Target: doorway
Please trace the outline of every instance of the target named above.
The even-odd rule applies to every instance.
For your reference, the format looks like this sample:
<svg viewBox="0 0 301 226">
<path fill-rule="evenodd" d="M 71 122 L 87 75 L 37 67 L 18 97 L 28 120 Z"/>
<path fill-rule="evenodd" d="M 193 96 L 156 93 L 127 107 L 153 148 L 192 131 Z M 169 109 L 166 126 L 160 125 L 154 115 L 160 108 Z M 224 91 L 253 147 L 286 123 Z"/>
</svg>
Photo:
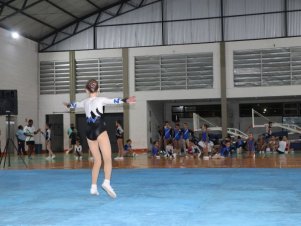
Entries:
<svg viewBox="0 0 301 226">
<path fill-rule="evenodd" d="M 63 131 L 64 133 L 63 126 L 63 114 L 48 114 L 50 115 L 46 115 L 46 122 L 47 124 L 51 124 L 51 146 L 53 151 L 56 152 L 63 152 L 64 150 L 64 136 Z"/>
</svg>

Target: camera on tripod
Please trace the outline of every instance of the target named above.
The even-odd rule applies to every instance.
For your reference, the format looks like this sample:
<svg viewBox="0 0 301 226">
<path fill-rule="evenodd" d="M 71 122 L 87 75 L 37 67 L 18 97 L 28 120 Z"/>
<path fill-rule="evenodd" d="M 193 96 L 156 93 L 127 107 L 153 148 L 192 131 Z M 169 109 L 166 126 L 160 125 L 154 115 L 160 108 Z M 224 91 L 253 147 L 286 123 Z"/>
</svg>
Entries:
<svg viewBox="0 0 301 226">
<path fill-rule="evenodd" d="M 0 90 L 0 115 L 6 116 L 7 127 L 6 131 L 7 131 L 5 147 L 2 153 L 1 152 L 0 162 L 0 166 L 4 157 L 4 159 L 3 164 L 4 162 L 3 168 L 5 167 L 6 161 L 7 159 L 8 161 L 8 166 L 12 165 L 11 164 L 10 161 L 10 156 L 11 150 L 14 148 L 17 152 L 18 150 L 13 140 L 15 129 L 13 128 L 14 129 L 11 128 L 15 125 L 15 121 L 12 121 L 12 115 L 17 115 L 18 113 L 17 92 L 17 90 Z M 28 167 L 27 166 L 22 156 L 20 156 L 24 163 L 26 167 Z"/>
</svg>

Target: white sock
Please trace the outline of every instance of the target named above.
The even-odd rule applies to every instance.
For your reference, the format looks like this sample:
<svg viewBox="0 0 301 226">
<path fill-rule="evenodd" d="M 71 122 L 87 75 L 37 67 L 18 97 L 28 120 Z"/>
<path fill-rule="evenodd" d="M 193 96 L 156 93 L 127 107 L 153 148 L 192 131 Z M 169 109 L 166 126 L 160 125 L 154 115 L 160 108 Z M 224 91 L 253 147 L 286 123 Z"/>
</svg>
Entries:
<svg viewBox="0 0 301 226">
<path fill-rule="evenodd" d="M 97 190 L 97 184 L 92 184 L 91 187 L 91 189 L 96 190 Z"/>
<path fill-rule="evenodd" d="M 110 180 L 106 179 L 105 178 L 103 184 L 111 185 L 110 184 Z"/>
</svg>

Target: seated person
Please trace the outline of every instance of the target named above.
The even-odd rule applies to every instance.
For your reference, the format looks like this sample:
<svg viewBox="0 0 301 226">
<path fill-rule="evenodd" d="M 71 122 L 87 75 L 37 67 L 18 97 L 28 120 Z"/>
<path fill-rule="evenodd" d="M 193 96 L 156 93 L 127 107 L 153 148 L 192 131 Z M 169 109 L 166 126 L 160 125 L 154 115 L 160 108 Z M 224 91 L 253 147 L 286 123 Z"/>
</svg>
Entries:
<svg viewBox="0 0 301 226">
<path fill-rule="evenodd" d="M 200 148 L 192 141 L 194 140 L 190 140 L 189 142 L 188 153 L 189 154 L 193 155 L 195 157 L 197 156 L 199 158 L 201 156 L 202 152 Z"/>
<path fill-rule="evenodd" d="M 175 152 L 174 154 L 173 143 L 171 139 L 169 139 L 168 141 L 167 139 L 167 144 L 165 149 L 166 151 L 165 156 L 171 158 L 175 158 L 176 156 Z"/>
<path fill-rule="evenodd" d="M 159 141 L 154 141 L 152 146 L 151 153 L 152 158 L 153 157 L 160 158 L 159 153 Z"/>
<path fill-rule="evenodd" d="M 133 150 L 131 145 L 132 143 L 131 139 L 129 139 L 125 142 L 127 143 L 124 145 L 124 155 L 128 157 L 136 157 L 137 155 Z"/>
</svg>

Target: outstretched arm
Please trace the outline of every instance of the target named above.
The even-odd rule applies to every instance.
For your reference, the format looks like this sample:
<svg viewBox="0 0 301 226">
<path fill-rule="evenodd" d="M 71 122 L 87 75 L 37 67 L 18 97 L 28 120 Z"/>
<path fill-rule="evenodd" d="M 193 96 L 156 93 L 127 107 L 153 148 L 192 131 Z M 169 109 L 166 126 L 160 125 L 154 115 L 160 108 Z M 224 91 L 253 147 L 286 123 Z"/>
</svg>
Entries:
<svg viewBox="0 0 301 226">
<path fill-rule="evenodd" d="M 104 98 L 102 99 L 104 104 L 119 104 L 126 103 L 131 104 L 136 103 L 136 97 L 134 96 L 130 96 L 132 97 L 125 98 L 121 99 L 123 98 L 114 98 L 112 99 L 108 98 Z"/>
<path fill-rule="evenodd" d="M 63 104 L 68 108 L 74 109 L 77 108 L 83 108 L 84 106 L 83 101 L 79 102 L 69 102 L 71 103 L 63 102 Z"/>
</svg>

